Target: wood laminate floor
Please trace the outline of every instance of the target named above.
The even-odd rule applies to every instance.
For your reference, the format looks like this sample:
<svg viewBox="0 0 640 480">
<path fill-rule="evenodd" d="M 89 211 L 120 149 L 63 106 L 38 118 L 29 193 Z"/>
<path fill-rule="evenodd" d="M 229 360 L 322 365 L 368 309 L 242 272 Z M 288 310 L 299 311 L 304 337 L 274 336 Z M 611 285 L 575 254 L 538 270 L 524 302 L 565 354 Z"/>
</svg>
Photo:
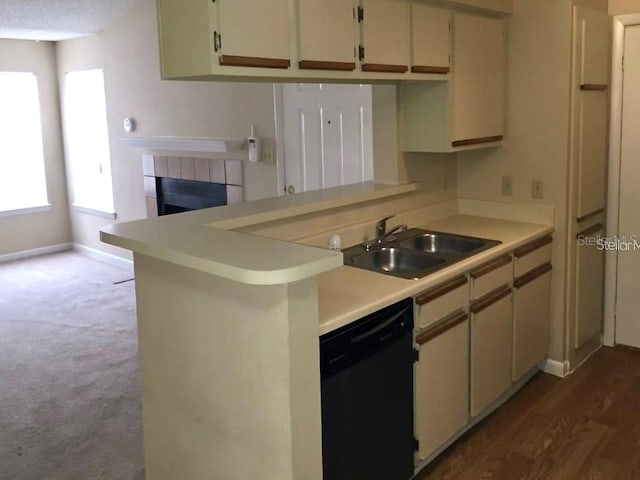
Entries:
<svg viewBox="0 0 640 480">
<path fill-rule="evenodd" d="M 640 479 L 640 352 L 618 348 L 602 348 L 571 376 L 561 379 L 545 374 L 536 375 L 525 387 L 500 409 L 471 430 L 417 476 L 417 480 L 448 479 L 467 480 L 627 480 Z"/>
</svg>

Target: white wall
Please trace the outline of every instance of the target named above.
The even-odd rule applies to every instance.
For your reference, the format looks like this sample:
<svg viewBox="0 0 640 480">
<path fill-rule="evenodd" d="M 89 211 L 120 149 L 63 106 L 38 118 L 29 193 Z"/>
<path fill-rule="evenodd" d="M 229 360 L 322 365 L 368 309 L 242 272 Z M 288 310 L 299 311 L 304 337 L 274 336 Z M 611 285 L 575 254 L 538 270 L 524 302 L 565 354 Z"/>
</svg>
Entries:
<svg viewBox="0 0 640 480">
<path fill-rule="evenodd" d="M 155 0 L 140 0 L 122 18 L 99 35 L 58 43 L 58 71 L 61 88 L 66 71 L 94 68 L 104 69 L 115 208 L 120 222 L 146 217 L 140 151 L 124 145 L 119 138 L 126 136 L 121 123 L 126 116 L 134 117 L 138 124 L 137 135 L 156 135 L 242 137 L 249 135 L 251 124 L 256 124 L 260 136 L 273 143 L 275 134 L 272 85 L 267 83 L 232 83 L 160 81 L 160 73 Z M 99 228 L 112 221 L 72 210 L 73 237 L 75 242 L 111 253 L 126 255 L 122 250 L 99 243 Z M 249 165 L 245 163 L 245 196 L 248 200 L 276 195 L 276 165 Z"/>
<path fill-rule="evenodd" d="M 56 59 L 54 43 L 0 39 L 0 71 L 20 71 L 35 72 L 38 79 L 43 135 L 43 144 L 48 200 L 52 206 L 50 211 L 46 212 L 0 218 L 0 255 L 71 242 L 71 237 L 67 201 L 60 121 L 56 71 Z"/>
<path fill-rule="evenodd" d="M 609 0 L 609 14 L 613 16 L 618 15 L 636 13 L 640 13 L 640 0 Z"/>
</svg>

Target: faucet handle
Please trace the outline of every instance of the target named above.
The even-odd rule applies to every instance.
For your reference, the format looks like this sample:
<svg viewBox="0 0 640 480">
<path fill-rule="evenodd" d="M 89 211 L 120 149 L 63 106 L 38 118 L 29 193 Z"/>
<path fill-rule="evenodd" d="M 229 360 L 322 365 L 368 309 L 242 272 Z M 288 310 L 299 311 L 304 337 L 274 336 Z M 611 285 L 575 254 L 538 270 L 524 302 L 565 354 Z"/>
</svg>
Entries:
<svg viewBox="0 0 640 480">
<path fill-rule="evenodd" d="M 395 214 L 384 217 L 377 222 L 377 225 L 385 225 L 388 220 L 396 216 L 395 215 Z"/>
</svg>

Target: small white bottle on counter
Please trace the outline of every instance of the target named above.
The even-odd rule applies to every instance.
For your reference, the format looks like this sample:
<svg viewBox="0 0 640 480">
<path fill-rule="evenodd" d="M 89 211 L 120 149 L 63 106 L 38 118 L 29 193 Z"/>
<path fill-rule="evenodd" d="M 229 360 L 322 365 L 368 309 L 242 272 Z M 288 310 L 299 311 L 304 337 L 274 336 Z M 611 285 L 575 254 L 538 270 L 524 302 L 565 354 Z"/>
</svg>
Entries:
<svg viewBox="0 0 640 480">
<path fill-rule="evenodd" d="M 330 250 L 335 251 L 341 251 L 341 239 L 340 235 L 336 234 L 334 234 L 330 239 L 328 245 Z"/>
</svg>

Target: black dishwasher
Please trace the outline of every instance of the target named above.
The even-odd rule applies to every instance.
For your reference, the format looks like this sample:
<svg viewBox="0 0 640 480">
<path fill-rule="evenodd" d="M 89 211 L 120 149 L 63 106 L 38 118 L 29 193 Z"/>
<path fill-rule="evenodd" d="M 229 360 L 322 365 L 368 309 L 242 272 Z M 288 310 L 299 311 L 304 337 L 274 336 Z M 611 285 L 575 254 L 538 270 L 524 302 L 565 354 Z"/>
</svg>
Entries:
<svg viewBox="0 0 640 480">
<path fill-rule="evenodd" d="M 323 335 L 320 339 L 322 419 L 323 480 L 409 480 L 414 474 L 413 385 L 413 321 L 412 300 L 406 299 L 330 333 Z"/>
</svg>

